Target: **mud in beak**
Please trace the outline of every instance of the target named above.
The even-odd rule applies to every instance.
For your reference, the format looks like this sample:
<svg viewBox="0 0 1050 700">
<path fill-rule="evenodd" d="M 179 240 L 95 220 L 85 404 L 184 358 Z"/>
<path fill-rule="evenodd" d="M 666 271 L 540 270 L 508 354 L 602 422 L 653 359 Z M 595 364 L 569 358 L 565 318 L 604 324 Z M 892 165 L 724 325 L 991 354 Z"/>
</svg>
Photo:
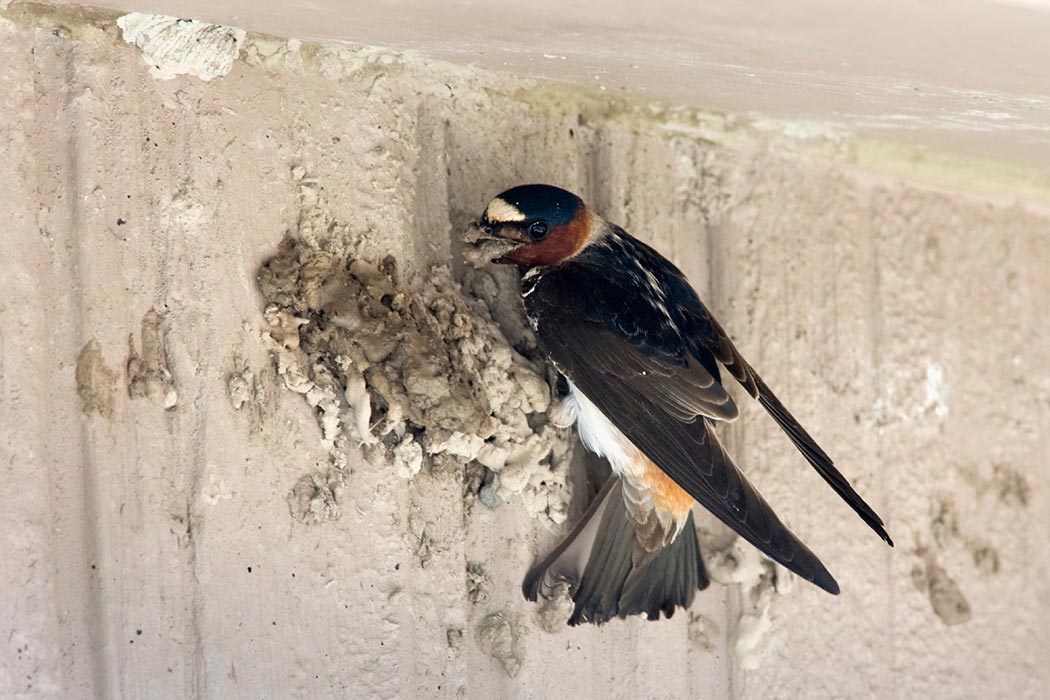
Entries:
<svg viewBox="0 0 1050 700">
<path fill-rule="evenodd" d="M 517 228 L 504 225 L 485 225 L 475 221 L 469 228 L 463 238 L 465 245 L 463 252 L 465 260 L 475 268 L 481 268 L 494 262 L 498 263 L 500 258 L 529 242 Z"/>
</svg>

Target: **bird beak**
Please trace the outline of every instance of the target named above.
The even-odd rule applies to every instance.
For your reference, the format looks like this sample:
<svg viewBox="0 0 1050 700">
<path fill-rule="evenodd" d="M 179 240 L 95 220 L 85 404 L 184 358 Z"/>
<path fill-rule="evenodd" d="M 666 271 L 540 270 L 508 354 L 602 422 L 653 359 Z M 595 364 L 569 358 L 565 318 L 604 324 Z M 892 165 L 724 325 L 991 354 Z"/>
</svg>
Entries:
<svg viewBox="0 0 1050 700">
<path fill-rule="evenodd" d="M 482 222 L 474 222 L 464 238 L 464 256 L 471 265 L 479 268 L 489 263 L 502 263 L 504 256 L 523 245 L 532 242 L 517 227 L 504 224 L 490 224 Z"/>
<path fill-rule="evenodd" d="M 508 224 L 489 224 L 481 222 L 476 222 L 475 225 L 480 232 L 480 237 L 484 239 L 513 241 L 523 245 L 532 242 L 521 229 L 519 226 Z"/>
</svg>

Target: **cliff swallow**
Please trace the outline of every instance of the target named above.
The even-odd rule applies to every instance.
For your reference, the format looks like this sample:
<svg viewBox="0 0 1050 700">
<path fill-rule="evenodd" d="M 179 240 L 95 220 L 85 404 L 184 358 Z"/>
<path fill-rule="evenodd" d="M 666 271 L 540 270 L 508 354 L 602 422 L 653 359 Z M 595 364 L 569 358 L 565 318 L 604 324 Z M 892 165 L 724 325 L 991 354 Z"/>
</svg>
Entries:
<svg viewBox="0 0 1050 700">
<path fill-rule="evenodd" d="M 818 558 L 783 523 L 728 456 L 714 429 L 715 422 L 735 420 L 739 409 L 721 381 L 723 369 L 759 401 L 813 467 L 878 535 L 892 546 L 882 520 L 860 496 L 743 357 L 679 270 L 659 253 L 591 210 L 575 194 L 549 185 L 524 185 L 505 191 L 490 202 L 478 224 L 487 256 L 519 268 L 525 313 L 549 362 L 568 380 L 569 393 L 554 419 L 565 426 L 575 422 L 584 447 L 608 460 L 614 473 L 571 533 L 527 574 L 522 590 L 529 599 L 566 581 L 576 605 L 570 623 L 603 622 L 613 617 L 645 612 L 652 620 L 691 603 L 695 591 L 708 583 L 690 513 L 696 501 L 771 559 L 834 595 L 840 591 L 837 583 Z"/>
</svg>

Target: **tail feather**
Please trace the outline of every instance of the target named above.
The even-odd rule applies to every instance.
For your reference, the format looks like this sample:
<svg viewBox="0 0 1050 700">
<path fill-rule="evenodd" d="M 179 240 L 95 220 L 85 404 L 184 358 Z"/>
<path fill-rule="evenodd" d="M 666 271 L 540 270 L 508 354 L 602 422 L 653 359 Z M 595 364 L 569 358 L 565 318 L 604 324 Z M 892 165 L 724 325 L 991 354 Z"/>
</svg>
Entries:
<svg viewBox="0 0 1050 700">
<path fill-rule="evenodd" d="M 650 555 L 647 565 L 635 568 L 625 583 L 620 602 L 621 614 L 645 613 L 650 620 L 657 620 L 662 612 L 669 618 L 673 615 L 676 606 L 689 607 L 697 590 L 705 590 L 711 583 L 701 556 L 691 513 L 678 537 L 668 546 Z"/>
<path fill-rule="evenodd" d="M 547 556 L 533 566 L 527 573 L 522 586 L 523 594 L 527 600 L 535 602 L 539 594 L 549 597 L 558 582 L 568 582 L 574 592 L 578 587 L 581 576 L 586 567 L 602 518 L 609 495 L 619 483 L 619 477 L 611 477 L 605 482 L 575 526 Z"/>
<path fill-rule="evenodd" d="M 528 572 L 523 583 L 523 593 L 528 600 L 535 601 L 540 594 L 549 595 L 558 583 L 567 582 L 575 606 L 568 624 L 574 625 L 584 622 L 601 624 L 613 618 L 645 613 L 650 620 L 658 619 L 661 612 L 669 618 L 678 606 L 689 607 L 697 590 L 708 587 L 709 581 L 701 556 L 691 515 L 671 545 L 648 554 L 637 540 L 634 527 L 624 503 L 620 477 L 610 477 L 576 526 L 555 549 Z"/>
</svg>

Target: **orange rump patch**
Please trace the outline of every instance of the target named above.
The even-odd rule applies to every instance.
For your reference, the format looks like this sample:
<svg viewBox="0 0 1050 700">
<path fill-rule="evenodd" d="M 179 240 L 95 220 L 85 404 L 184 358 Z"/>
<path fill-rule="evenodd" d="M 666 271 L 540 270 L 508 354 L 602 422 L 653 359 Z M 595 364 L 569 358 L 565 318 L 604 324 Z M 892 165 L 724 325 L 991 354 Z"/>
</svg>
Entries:
<svg viewBox="0 0 1050 700">
<path fill-rule="evenodd" d="M 654 463 L 639 451 L 637 458 L 637 463 L 642 464 L 644 470 L 639 481 L 649 489 L 653 503 L 657 508 L 671 512 L 678 521 L 684 520 L 695 501 L 690 495 L 668 476 Z"/>
</svg>

